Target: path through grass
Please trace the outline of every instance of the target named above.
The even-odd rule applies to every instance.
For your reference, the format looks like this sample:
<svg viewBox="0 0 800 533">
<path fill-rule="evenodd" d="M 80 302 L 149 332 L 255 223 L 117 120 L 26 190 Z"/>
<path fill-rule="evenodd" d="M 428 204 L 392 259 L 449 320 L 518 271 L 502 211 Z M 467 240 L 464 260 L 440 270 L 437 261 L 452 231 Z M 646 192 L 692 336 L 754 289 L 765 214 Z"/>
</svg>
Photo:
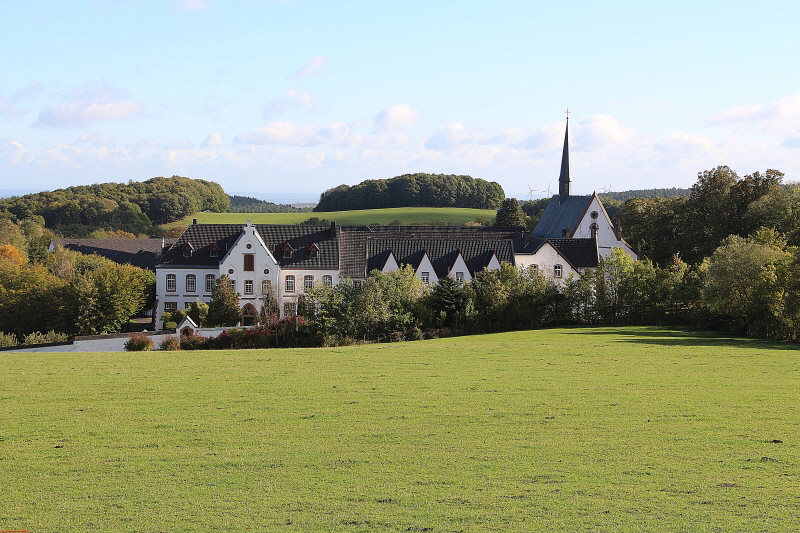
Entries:
<svg viewBox="0 0 800 533">
<path fill-rule="evenodd" d="M 335 349 L 95 354 L 0 354 L 0 529 L 27 529 L 33 532 L 116 531 L 664 531 L 796 531 L 800 526 L 800 351 L 791 346 L 649 328 L 559 329 Z"/>
</svg>

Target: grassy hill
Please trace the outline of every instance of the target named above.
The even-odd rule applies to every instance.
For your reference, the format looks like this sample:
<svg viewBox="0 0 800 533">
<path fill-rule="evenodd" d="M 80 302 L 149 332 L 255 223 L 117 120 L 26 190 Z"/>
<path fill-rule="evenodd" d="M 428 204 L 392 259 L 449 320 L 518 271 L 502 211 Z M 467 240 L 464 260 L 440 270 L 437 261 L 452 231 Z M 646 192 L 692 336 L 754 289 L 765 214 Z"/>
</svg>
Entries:
<svg viewBox="0 0 800 533">
<path fill-rule="evenodd" d="M 194 217 L 201 223 L 244 223 L 247 219 L 259 224 L 298 224 L 313 216 L 323 219 L 334 220 L 341 225 L 360 225 L 375 224 L 386 225 L 398 220 L 404 225 L 421 224 L 439 224 L 462 225 L 466 222 L 480 220 L 492 220 L 496 214 L 496 210 L 490 210 L 459 208 L 389 208 L 380 209 L 315 213 L 302 212 L 294 213 L 213 213 L 207 212 L 197 213 L 177 222 L 166 225 L 165 227 L 190 224 Z"/>
<path fill-rule="evenodd" d="M 800 416 L 800 351 L 794 346 L 652 328 L 626 327 L 543 330 L 417 342 L 324 349 L 201 352 L 4 354 L 0 359 L 3 388 L 0 398 L 0 523 L 4 528 L 37 531 L 546 531 L 796 531 L 800 522 Z"/>
</svg>

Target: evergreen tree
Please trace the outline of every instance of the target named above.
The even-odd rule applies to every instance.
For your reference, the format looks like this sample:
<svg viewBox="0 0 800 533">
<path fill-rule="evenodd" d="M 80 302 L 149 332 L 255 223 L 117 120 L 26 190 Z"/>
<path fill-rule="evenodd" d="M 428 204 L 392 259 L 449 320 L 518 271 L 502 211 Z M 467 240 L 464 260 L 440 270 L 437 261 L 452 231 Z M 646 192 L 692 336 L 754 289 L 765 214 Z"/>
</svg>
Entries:
<svg viewBox="0 0 800 533">
<path fill-rule="evenodd" d="M 506 198 L 499 209 L 498 209 L 495 221 L 495 226 L 524 227 L 526 224 L 526 216 L 519 203 L 516 198 Z"/>
<path fill-rule="evenodd" d="M 241 318 L 241 314 L 239 306 L 239 294 L 234 292 L 231 286 L 230 280 L 227 275 L 222 275 L 217 280 L 212 292 L 212 298 L 208 308 L 208 313 L 206 317 L 206 322 L 209 327 L 228 326 L 234 326 L 238 324 Z"/>
</svg>

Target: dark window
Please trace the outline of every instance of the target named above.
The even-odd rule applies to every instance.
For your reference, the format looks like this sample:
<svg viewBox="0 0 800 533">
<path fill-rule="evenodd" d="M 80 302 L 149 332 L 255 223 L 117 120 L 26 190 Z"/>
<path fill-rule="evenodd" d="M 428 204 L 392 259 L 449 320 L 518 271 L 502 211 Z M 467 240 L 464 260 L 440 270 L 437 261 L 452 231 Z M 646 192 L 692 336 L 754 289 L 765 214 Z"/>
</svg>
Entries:
<svg viewBox="0 0 800 533">
<path fill-rule="evenodd" d="M 244 257 L 244 271 L 254 271 L 254 255 L 252 254 L 245 254 Z"/>
</svg>

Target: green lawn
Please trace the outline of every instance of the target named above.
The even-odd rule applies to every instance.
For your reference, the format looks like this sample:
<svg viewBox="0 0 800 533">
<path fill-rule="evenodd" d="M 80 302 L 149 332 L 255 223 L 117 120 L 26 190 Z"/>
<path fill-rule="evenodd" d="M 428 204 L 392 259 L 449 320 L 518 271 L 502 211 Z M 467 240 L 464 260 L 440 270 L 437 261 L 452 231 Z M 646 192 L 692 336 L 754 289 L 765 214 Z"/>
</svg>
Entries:
<svg viewBox="0 0 800 533">
<path fill-rule="evenodd" d="M 381 209 L 327 212 L 265 213 L 218 213 L 202 212 L 187 217 L 180 221 L 165 225 L 165 227 L 190 224 L 194 217 L 202 224 L 219 223 L 245 223 L 247 219 L 259 224 L 298 224 L 312 217 L 336 221 L 339 225 L 358 225 L 375 224 L 386 225 L 396 220 L 401 221 L 404 225 L 421 224 L 441 224 L 460 225 L 478 219 L 491 220 L 497 215 L 495 210 L 470 209 L 465 208 L 389 208 Z"/>
<path fill-rule="evenodd" d="M 27 529 L 33 532 L 117 531 L 121 532 L 200 531 L 422 531 L 443 532 L 524 531 L 693 532 L 798 531 L 800 525 L 800 353 L 796 346 L 648 328 L 558 329 L 333 349 L 93 354 L 0 354 L 0 529 Z"/>
</svg>

